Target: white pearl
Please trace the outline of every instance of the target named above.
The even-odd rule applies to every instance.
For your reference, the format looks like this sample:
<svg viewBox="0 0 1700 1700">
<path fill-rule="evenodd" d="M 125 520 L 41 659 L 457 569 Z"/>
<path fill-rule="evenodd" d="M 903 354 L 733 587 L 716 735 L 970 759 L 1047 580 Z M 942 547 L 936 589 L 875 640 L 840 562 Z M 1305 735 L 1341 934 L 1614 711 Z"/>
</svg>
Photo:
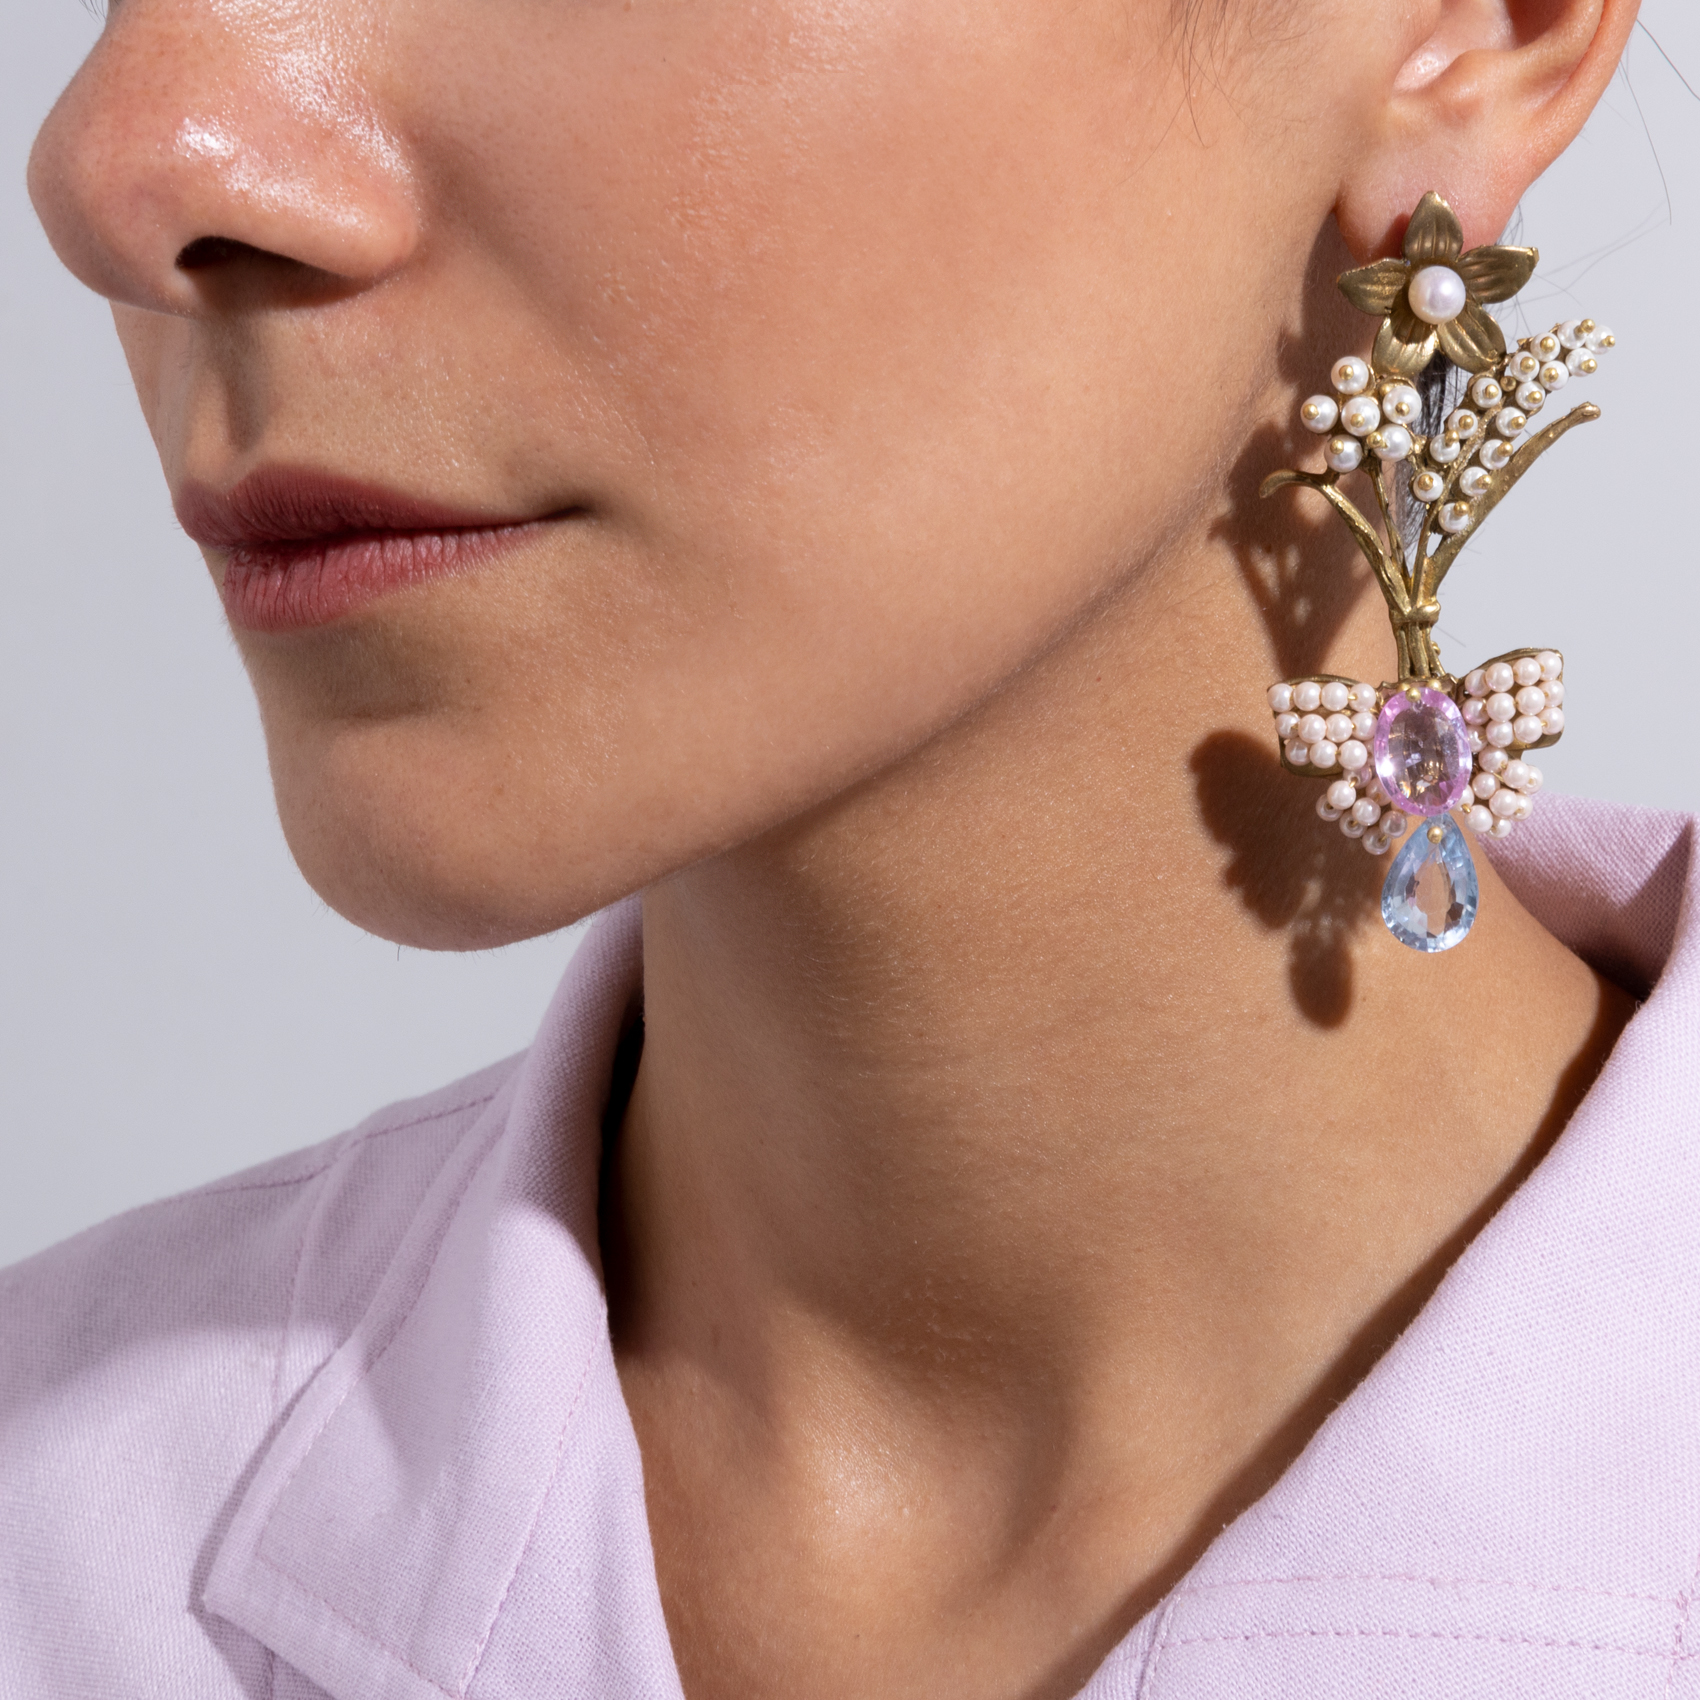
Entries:
<svg viewBox="0 0 1700 1700">
<path fill-rule="evenodd" d="M 1525 794 L 1531 796 L 1538 792 L 1544 781 L 1544 777 L 1540 769 L 1531 763 L 1525 763 L 1527 771 L 1526 776 L 1520 788 Z"/>
<path fill-rule="evenodd" d="M 1538 685 L 1524 684 L 1516 693 L 1515 701 L 1520 714 L 1525 715 L 1540 715 L 1548 705 L 1547 694 Z"/>
<path fill-rule="evenodd" d="M 1445 422 L 1445 428 L 1462 439 L 1473 436 L 1479 428 L 1480 420 L 1475 411 L 1461 407 L 1454 410 Z"/>
<path fill-rule="evenodd" d="M 1349 738 L 1339 744 L 1338 757 L 1341 768 L 1346 771 L 1355 773 L 1365 767 L 1369 759 L 1367 746 L 1357 738 Z"/>
<path fill-rule="evenodd" d="M 1596 356 L 1584 348 L 1578 348 L 1572 350 L 1566 357 L 1566 364 L 1573 374 L 1581 376 L 1591 376 L 1597 371 L 1598 363 Z"/>
<path fill-rule="evenodd" d="M 1437 499 L 1444 491 L 1444 479 L 1438 472 L 1431 470 L 1423 470 L 1412 477 L 1411 488 L 1412 495 L 1422 502 L 1430 503 Z"/>
<path fill-rule="evenodd" d="M 1534 716 L 1521 716 L 1513 724 L 1513 730 L 1516 743 L 1526 746 L 1536 743 L 1547 734 L 1541 720 Z"/>
<path fill-rule="evenodd" d="M 1484 373 L 1475 378 L 1469 388 L 1469 395 L 1477 407 L 1485 411 L 1497 408 L 1503 400 L 1503 388 L 1491 375 Z"/>
<path fill-rule="evenodd" d="M 1541 410 L 1547 398 L 1545 391 L 1540 384 L 1532 381 L 1521 384 L 1516 393 L 1517 406 L 1529 415 Z"/>
<path fill-rule="evenodd" d="M 1472 521 L 1471 510 L 1468 504 L 1459 502 L 1449 502 L 1442 507 L 1440 517 L 1440 527 L 1449 534 L 1460 534 L 1468 529 Z"/>
<path fill-rule="evenodd" d="M 1492 439 L 1483 443 L 1477 454 L 1478 461 L 1491 471 L 1501 470 L 1511 461 L 1513 452 L 1509 443 L 1499 439 Z"/>
<path fill-rule="evenodd" d="M 1308 745 L 1313 745 L 1323 740 L 1326 736 L 1326 722 L 1322 716 L 1310 712 L 1302 718 L 1297 729 L 1297 736 Z"/>
<path fill-rule="evenodd" d="M 1470 499 L 1476 499 L 1486 494 L 1492 483 L 1492 474 L 1480 466 L 1473 466 L 1466 469 L 1458 478 L 1458 489 L 1463 496 Z"/>
<path fill-rule="evenodd" d="M 1486 806 L 1477 804 L 1467 810 L 1464 817 L 1467 825 L 1478 834 L 1486 833 L 1493 824 L 1494 817 Z"/>
<path fill-rule="evenodd" d="M 1387 853 L 1390 848 L 1390 839 L 1384 831 L 1378 830 L 1366 832 L 1362 842 L 1364 849 L 1371 855 L 1379 856 Z"/>
<path fill-rule="evenodd" d="M 1370 369 L 1364 361 L 1356 357 L 1342 357 L 1332 368 L 1331 381 L 1335 390 L 1344 396 L 1355 396 L 1360 394 L 1368 387 L 1371 377 Z"/>
<path fill-rule="evenodd" d="M 1471 781 L 1471 789 L 1476 797 L 1484 801 L 1490 799 L 1499 788 L 1500 781 L 1492 774 L 1487 772 L 1478 772 Z"/>
<path fill-rule="evenodd" d="M 1364 453 L 1362 445 L 1352 436 L 1337 435 L 1329 439 L 1325 449 L 1325 459 L 1331 470 L 1341 473 L 1352 472 L 1362 464 Z"/>
<path fill-rule="evenodd" d="M 1370 434 L 1367 443 L 1379 459 L 1388 462 L 1397 462 L 1408 458 L 1415 446 L 1410 432 L 1397 425 L 1385 425 Z"/>
<path fill-rule="evenodd" d="M 1477 697 L 1468 697 L 1464 703 L 1462 713 L 1467 725 L 1478 726 L 1483 725 L 1488 717 L 1484 701 Z"/>
<path fill-rule="evenodd" d="M 1469 748 L 1473 754 L 1480 754 L 1484 747 L 1484 737 L 1482 729 L 1476 725 L 1468 728 L 1467 739 Z"/>
<path fill-rule="evenodd" d="M 1518 806 L 1518 795 L 1506 788 L 1496 792 L 1489 801 L 1489 809 L 1497 818 L 1510 818 L 1516 814 Z"/>
<path fill-rule="evenodd" d="M 1526 415 L 1514 407 L 1502 407 L 1495 413 L 1491 422 L 1491 428 L 1498 436 L 1508 439 L 1515 438 L 1526 429 L 1528 422 Z"/>
<path fill-rule="evenodd" d="M 1351 738 L 1354 730 L 1351 718 L 1342 712 L 1329 715 L 1326 724 L 1326 737 L 1337 745 Z"/>
<path fill-rule="evenodd" d="M 1349 701 L 1352 708 L 1356 710 L 1374 711 L 1377 705 L 1377 690 L 1375 686 L 1361 682 L 1353 685 L 1350 690 Z"/>
<path fill-rule="evenodd" d="M 1365 437 L 1379 425 L 1381 416 L 1379 404 L 1372 395 L 1357 395 L 1348 400 L 1341 410 L 1340 421 L 1346 431 L 1359 438 Z"/>
<path fill-rule="evenodd" d="M 1485 738 L 1489 744 L 1503 749 L 1513 743 L 1514 737 L 1512 726 L 1506 722 L 1492 722 L 1485 728 Z"/>
<path fill-rule="evenodd" d="M 1607 327 L 1598 327 L 1587 334 L 1586 343 L 1589 348 L 1595 350 L 1608 350 L 1616 346 L 1615 334 Z"/>
<path fill-rule="evenodd" d="M 1560 706 L 1564 700 L 1566 688 L 1562 680 L 1556 678 L 1546 682 L 1543 687 L 1547 697 L 1548 705 L 1553 707 Z"/>
<path fill-rule="evenodd" d="M 1481 770 L 1490 774 L 1499 775 L 1507 770 L 1510 759 L 1502 749 L 1488 749 L 1481 753 L 1478 765 Z"/>
<path fill-rule="evenodd" d="M 1560 356 L 1563 346 L 1554 329 L 1531 340 L 1531 349 L 1543 360 L 1550 360 Z"/>
<path fill-rule="evenodd" d="M 1342 811 L 1351 808 L 1358 801 L 1356 790 L 1350 780 L 1342 779 L 1330 783 L 1325 794 L 1326 802 L 1332 807 Z"/>
<path fill-rule="evenodd" d="M 1310 745 L 1310 755 L 1311 765 L 1320 770 L 1327 771 L 1333 769 L 1337 763 L 1337 747 L 1331 740 L 1323 739 Z"/>
<path fill-rule="evenodd" d="M 1351 814 L 1342 817 L 1340 824 L 1340 829 L 1345 836 L 1355 839 L 1360 838 L 1364 835 L 1366 829 L 1362 823 L 1357 821 Z"/>
<path fill-rule="evenodd" d="M 1503 782 L 1514 789 L 1521 791 L 1526 783 L 1529 771 L 1528 764 L 1520 759 L 1510 759 L 1504 769 Z"/>
<path fill-rule="evenodd" d="M 1467 300 L 1467 290 L 1463 279 L 1452 267 L 1441 265 L 1431 265 L 1418 270 L 1411 278 L 1407 293 L 1409 303 L 1416 316 L 1431 325 L 1443 324 L 1455 318 L 1463 310 Z"/>
<path fill-rule="evenodd" d="M 1383 417 L 1401 425 L 1410 425 L 1421 416 L 1421 399 L 1417 390 L 1409 385 L 1397 384 L 1390 387 L 1382 397 L 1382 407 Z"/>
<path fill-rule="evenodd" d="M 1584 346 L 1586 338 L 1578 319 L 1565 322 L 1558 327 L 1556 333 L 1563 348 L 1573 351 Z"/>
<path fill-rule="evenodd" d="M 1292 700 L 1293 706 L 1302 713 L 1311 713 L 1321 705 L 1321 685 L 1312 679 L 1301 682 L 1294 687 Z"/>
<path fill-rule="evenodd" d="M 1299 719 L 1298 715 L 1289 711 L 1276 716 L 1275 727 L 1278 738 L 1284 741 L 1294 734 Z"/>
<path fill-rule="evenodd" d="M 1462 451 L 1462 441 L 1456 433 L 1450 431 L 1429 441 L 1428 456 L 1439 465 L 1449 465 L 1457 460 Z"/>
<path fill-rule="evenodd" d="M 1336 713 L 1346 708 L 1350 699 L 1350 691 L 1347 685 L 1338 681 L 1330 681 L 1321 685 L 1320 706 L 1331 713 Z"/>
<path fill-rule="evenodd" d="M 1488 693 L 1484 669 L 1476 668 L 1467 675 L 1465 681 L 1465 690 L 1467 695 L 1471 697 L 1485 697 Z"/>
<path fill-rule="evenodd" d="M 1486 711 L 1488 720 L 1498 722 L 1509 722 L 1515 717 L 1516 709 L 1514 698 L 1506 691 L 1498 690 L 1486 700 Z M 1301 727 L 1301 736 L 1305 735 Z"/>
<path fill-rule="evenodd" d="M 1353 733 L 1358 739 L 1368 741 L 1373 737 L 1377 718 L 1375 714 L 1366 710 L 1353 715 Z"/>
<path fill-rule="evenodd" d="M 1571 374 L 1567 365 L 1557 360 L 1552 360 L 1542 367 L 1539 374 L 1539 382 L 1549 394 L 1562 388 L 1570 380 Z"/>
<path fill-rule="evenodd" d="M 1339 407 L 1334 398 L 1324 395 L 1315 395 L 1305 400 L 1299 409 L 1300 421 L 1306 430 L 1322 435 L 1332 432 L 1338 419 Z"/>
<path fill-rule="evenodd" d="M 1508 819 L 1495 819 L 1490 830 L 1490 836 L 1497 839 L 1509 838 L 1514 830 L 1514 822 Z"/>
<path fill-rule="evenodd" d="M 1532 815 L 1534 806 L 1533 799 L 1527 795 L 1519 795 L 1517 801 L 1517 812 L 1512 818 L 1516 820 L 1525 820 Z"/>
<path fill-rule="evenodd" d="M 1381 807 L 1372 799 L 1364 798 L 1358 800 L 1353 806 L 1352 811 L 1354 818 L 1367 827 L 1374 825 L 1380 820 L 1382 812 Z"/>
<path fill-rule="evenodd" d="M 1329 794 L 1325 794 L 1317 800 L 1316 812 L 1324 821 L 1337 822 L 1344 812 L 1343 808 L 1336 807 L 1331 803 Z"/>
<path fill-rule="evenodd" d="M 1558 678 L 1562 671 L 1562 657 L 1559 652 L 1548 650 L 1540 652 L 1537 659 L 1540 661 L 1543 679 L 1550 680 Z"/>
<path fill-rule="evenodd" d="M 1502 660 L 1489 664 L 1484 670 L 1484 677 L 1490 694 L 1508 692 L 1516 682 L 1513 668 L 1506 662 Z"/>
<path fill-rule="evenodd" d="M 1559 708 L 1553 707 L 1547 709 L 1540 717 L 1546 735 L 1557 735 L 1564 729 L 1565 721 L 1564 711 Z"/>
<path fill-rule="evenodd" d="M 1278 714 L 1283 713 L 1291 708 L 1293 693 L 1291 684 L 1281 683 L 1271 686 L 1267 694 L 1267 698 L 1270 708 Z"/>
<path fill-rule="evenodd" d="M 1309 761 L 1309 747 L 1299 738 L 1290 739 L 1285 748 L 1285 755 L 1288 762 L 1295 766 L 1306 766 Z"/>
<path fill-rule="evenodd" d="M 1510 355 L 1505 366 L 1506 373 L 1520 383 L 1534 379 L 1538 374 L 1541 362 L 1537 356 L 1526 350 L 1520 350 Z"/>
<path fill-rule="evenodd" d="M 1391 810 L 1383 817 L 1382 830 L 1392 838 L 1398 838 L 1404 834 L 1409 824 L 1407 817 L 1399 811 Z"/>
<path fill-rule="evenodd" d="M 1527 655 L 1516 659 L 1512 664 L 1514 679 L 1519 686 L 1529 686 L 1537 684 L 1541 677 L 1541 669 L 1539 660 L 1535 656 Z"/>
</svg>

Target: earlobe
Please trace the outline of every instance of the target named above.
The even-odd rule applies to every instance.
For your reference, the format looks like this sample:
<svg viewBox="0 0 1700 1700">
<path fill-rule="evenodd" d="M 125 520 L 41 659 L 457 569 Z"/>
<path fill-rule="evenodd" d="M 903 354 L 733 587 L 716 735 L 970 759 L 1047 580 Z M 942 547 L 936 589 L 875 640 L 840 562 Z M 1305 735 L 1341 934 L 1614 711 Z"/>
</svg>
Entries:
<svg viewBox="0 0 1700 1700">
<path fill-rule="evenodd" d="M 1639 0 L 1432 0 L 1423 21 L 1434 26 L 1400 67 L 1387 90 L 1379 138 L 1362 154 L 1341 190 L 1335 213 L 1348 246 L 1361 261 L 1394 253 L 1402 237 L 1404 217 L 1428 189 L 1439 190 L 1458 213 L 1469 246 L 1496 240 L 1523 193 L 1577 135 L 1615 72 L 1639 8 Z"/>
</svg>

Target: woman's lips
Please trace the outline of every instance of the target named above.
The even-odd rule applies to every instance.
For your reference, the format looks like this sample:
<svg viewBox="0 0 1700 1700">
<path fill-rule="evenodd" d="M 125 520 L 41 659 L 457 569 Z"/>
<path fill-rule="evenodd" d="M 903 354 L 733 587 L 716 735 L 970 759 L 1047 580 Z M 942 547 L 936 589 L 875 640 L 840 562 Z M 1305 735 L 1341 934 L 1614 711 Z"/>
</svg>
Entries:
<svg viewBox="0 0 1700 1700">
<path fill-rule="evenodd" d="M 543 522 L 537 518 L 498 520 L 307 469 L 261 468 L 222 494 L 204 485 L 187 484 L 175 501 L 180 524 L 199 545 L 228 551 L 222 586 L 223 602 L 232 625 L 254 632 L 286 632 L 324 625 L 386 593 L 484 566 L 527 538 Z"/>
</svg>

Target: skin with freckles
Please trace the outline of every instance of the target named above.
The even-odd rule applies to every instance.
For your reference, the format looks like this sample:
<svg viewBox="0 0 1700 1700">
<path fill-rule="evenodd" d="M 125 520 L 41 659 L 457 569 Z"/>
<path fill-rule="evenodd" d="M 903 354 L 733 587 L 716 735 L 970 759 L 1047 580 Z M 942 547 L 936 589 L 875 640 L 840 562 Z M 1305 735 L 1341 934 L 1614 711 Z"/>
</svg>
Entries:
<svg viewBox="0 0 1700 1700">
<path fill-rule="evenodd" d="M 1332 292 L 1339 269 L 1391 250 L 1425 189 L 1448 195 L 1472 244 L 1495 238 L 1523 189 L 1574 135 L 1617 64 L 1634 0 L 1245 0 L 1214 21 L 1156 0 L 499 0 L 493 5 L 120 0 L 31 157 L 33 199 L 65 263 L 109 297 L 168 483 L 226 599 L 263 714 L 282 823 L 305 875 L 333 907 L 389 939 L 478 948 L 550 931 L 629 891 L 646 894 L 643 1056 L 604 1179 L 603 1246 L 616 1351 L 644 1459 L 661 1594 L 690 1700 L 777 1695 L 1063 1697 L 1287 1461 L 1421 1304 L 1451 1259 L 1554 1139 L 1628 1016 L 1628 1002 L 1543 933 L 1484 865 L 1481 917 L 1465 948 L 1433 960 L 1399 949 L 1376 921 L 1380 864 L 1314 821 L 1314 791 L 1275 768 L 1263 687 L 1298 672 L 1386 678 L 1392 650 L 1378 596 L 1306 500 L 1255 501 L 1264 473 L 1316 454 L 1291 405 L 1373 330 Z M 318 482 L 448 516 L 391 530 L 490 528 L 500 546 L 319 619 L 265 627 L 234 592 L 256 497 Z M 1419 1067 L 1457 1083 L 1416 1116 L 1374 1086 Z M 306 524 L 274 500 L 260 556 Z"/>
</svg>

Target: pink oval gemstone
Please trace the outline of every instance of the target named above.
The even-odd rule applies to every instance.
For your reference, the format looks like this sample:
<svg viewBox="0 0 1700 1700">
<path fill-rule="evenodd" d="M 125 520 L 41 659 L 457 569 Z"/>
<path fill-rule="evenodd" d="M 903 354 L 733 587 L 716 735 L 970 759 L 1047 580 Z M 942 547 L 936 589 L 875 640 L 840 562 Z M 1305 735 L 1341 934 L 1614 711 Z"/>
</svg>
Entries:
<svg viewBox="0 0 1700 1700">
<path fill-rule="evenodd" d="M 1374 762 L 1380 781 L 1395 805 L 1414 816 L 1438 816 L 1458 806 L 1470 784 L 1472 760 L 1466 723 L 1452 699 L 1435 688 L 1423 687 L 1414 701 L 1404 689 L 1393 694 L 1379 712 L 1373 739 Z"/>
</svg>

